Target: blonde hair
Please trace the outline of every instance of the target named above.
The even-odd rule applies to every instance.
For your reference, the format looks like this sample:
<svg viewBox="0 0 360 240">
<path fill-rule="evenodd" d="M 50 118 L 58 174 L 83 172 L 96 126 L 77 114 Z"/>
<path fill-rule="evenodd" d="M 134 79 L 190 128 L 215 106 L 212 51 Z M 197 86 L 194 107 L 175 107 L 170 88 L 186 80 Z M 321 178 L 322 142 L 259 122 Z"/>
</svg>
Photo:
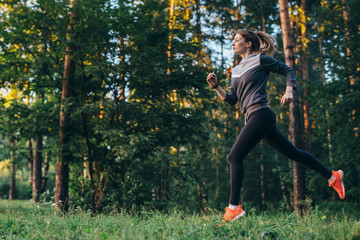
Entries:
<svg viewBox="0 0 360 240">
<path fill-rule="evenodd" d="M 270 35 L 260 31 L 256 33 L 252 31 L 246 30 L 239 30 L 237 33 L 241 35 L 245 40 L 247 42 L 251 41 L 252 45 L 251 49 L 253 52 L 262 53 L 271 56 L 276 52 L 277 48 L 277 42 L 275 38 Z"/>
</svg>

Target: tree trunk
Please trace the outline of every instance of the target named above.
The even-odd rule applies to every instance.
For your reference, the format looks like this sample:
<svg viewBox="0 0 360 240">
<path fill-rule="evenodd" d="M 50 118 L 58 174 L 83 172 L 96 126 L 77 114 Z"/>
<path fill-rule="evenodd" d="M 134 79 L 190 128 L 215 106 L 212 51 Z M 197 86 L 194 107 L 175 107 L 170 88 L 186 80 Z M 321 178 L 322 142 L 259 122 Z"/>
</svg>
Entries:
<svg viewBox="0 0 360 240">
<path fill-rule="evenodd" d="M 281 175 L 281 169 L 280 162 L 278 158 L 278 154 L 276 152 L 275 157 L 277 165 L 278 174 L 280 182 L 280 187 L 282 195 L 283 200 L 285 203 L 287 208 L 290 209 L 290 204 L 288 200 L 286 191 L 285 184 Z"/>
<path fill-rule="evenodd" d="M 87 115 L 84 113 L 81 114 L 83 122 L 82 126 L 84 133 L 84 143 L 86 147 L 84 162 L 85 172 L 84 177 L 88 175 L 90 183 L 90 187 L 93 193 L 91 203 L 94 210 L 100 210 L 102 198 L 106 186 L 107 178 L 108 177 L 104 178 L 104 174 L 106 171 L 102 168 L 99 160 L 96 160 L 95 151 L 95 146 L 90 142 L 88 134 L 89 130 L 87 124 Z"/>
<path fill-rule="evenodd" d="M 304 133 L 305 135 L 304 140 L 304 144 L 305 150 L 309 152 L 310 150 L 309 140 L 310 132 L 310 122 L 309 118 L 310 114 L 310 104 L 308 99 L 310 94 L 307 86 L 308 78 L 308 60 L 307 56 L 304 56 L 302 70 L 302 75 L 304 83 L 303 88 L 304 86 L 303 93 L 303 98 L 304 98 L 303 103 L 303 107 L 304 127 Z"/>
<path fill-rule="evenodd" d="M 282 32 L 285 57 L 285 61 L 288 66 L 294 69 L 295 65 L 294 59 L 295 60 L 293 48 L 294 48 L 294 43 L 291 35 L 290 22 L 288 8 L 288 0 L 279 0 L 280 14 Z M 304 169 L 301 163 L 294 161 L 293 164 L 293 173 L 294 195 L 294 206 L 295 212 L 302 210 L 302 207 L 299 202 L 305 199 L 305 186 Z M 291 141 L 296 147 L 301 148 L 300 116 L 299 107 L 298 95 L 297 90 L 294 90 L 294 98 L 290 105 L 290 124 L 289 129 L 291 136 Z"/>
<path fill-rule="evenodd" d="M 65 58 L 64 71 L 62 92 L 61 105 L 59 127 L 58 148 L 59 148 L 57 156 L 56 170 L 55 191 L 55 201 L 56 211 L 66 212 L 68 209 L 68 192 L 69 170 L 69 163 L 71 159 L 71 154 L 66 149 L 69 142 L 69 136 L 70 132 L 69 129 L 70 115 L 69 111 L 65 105 L 68 100 L 72 95 L 74 82 L 75 70 L 75 62 L 72 58 L 74 50 L 73 46 L 69 45 L 66 48 L 66 54 Z M 73 30 L 75 21 L 77 16 L 76 12 L 74 8 L 77 4 L 77 0 L 72 0 L 70 4 L 72 8 L 72 14 L 70 22 L 68 27 L 69 31 L 68 39 L 72 39 Z"/>
<path fill-rule="evenodd" d="M 41 188 L 41 192 L 42 194 L 45 190 L 47 184 L 48 178 L 48 173 L 50 162 L 50 160 L 49 151 L 48 151 L 46 152 L 45 153 L 44 166 L 44 170 L 42 179 Z"/>
<path fill-rule="evenodd" d="M 29 178 L 29 183 L 32 190 L 33 182 L 32 180 L 33 176 L 33 156 L 32 143 L 30 138 L 27 142 L 28 153 L 27 156 L 28 162 Z"/>
<path fill-rule="evenodd" d="M 307 45 L 306 41 L 307 37 L 307 28 L 306 23 L 307 25 L 306 16 L 306 0 L 302 0 L 301 3 L 301 7 L 303 16 L 301 17 L 302 21 L 301 28 L 301 34 L 303 43 L 302 44 L 302 68 L 303 90 L 303 106 L 304 128 L 304 144 L 305 150 L 309 152 L 310 150 L 309 140 L 310 130 L 310 123 L 309 119 L 310 111 L 310 104 L 308 98 L 310 94 L 309 93 L 308 83 L 309 79 L 308 66 L 309 62 Z"/>
<path fill-rule="evenodd" d="M 41 134 L 37 134 L 34 145 L 33 169 L 33 180 L 32 193 L 33 201 L 38 202 L 39 202 L 40 193 L 41 193 L 42 173 L 42 152 L 43 144 L 42 142 L 43 138 Z"/>
<path fill-rule="evenodd" d="M 347 5 L 346 0 L 342 0 L 342 9 L 344 21 L 344 24 L 345 38 L 348 46 L 351 46 L 351 42 L 349 28 L 348 30 L 349 12 L 349 8 Z M 348 71 L 350 75 L 350 93 L 353 93 L 353 89 L 356 82 L 356 80 L 352 73 L 353 73 L 352 70 L 348 69 Z M 352 51 L 351 51 L 350 47 L 347 47 L 346 50 L 346 56 L 348 61 L 349 61 L 352 55 Z M 355 112 L 353 114 L 354 116 Z"/>
<path fill-rule="evenodd" d="M 334 166 L 333 165 L 333 160 L 331 135 L 330 124 L 330 120 L 328 108 L 326 108 L 325 113 L 326 121 L 328 125 L 327 129 L 328 145 L 329 155 L 329 159 L 330 167 Z M 322 42 L 322 38 L 319 38 L 319 47 L 321 60 L 321 64 L 322 74 L 321 73 L 323 85 L 324 87 L 326 86 L 325 71 L 325 65 L 323 57 L 323 51 Z M 320 36 L 319 25 L 317 28 L 319 36 Z"/>
<path fill-rule="evenodd" d="M 164 162 L 161 171 L 160 196 L 160 200 L 163 201 L 167 201 L 169 196 L 168 195 L 169 186 L 168 186 L 169 164 L 169 159 L 167 155 L 169 155 L 169 147 L 167 146 L 164 148 L 166 149 L 162 148 L 160 149 L 166 154 L 163 154 L 167 156 L 163 157 Z M 167 70 L 168 75 L 172 74 L 171 73 L 170 65 L 171 61 L 171 57 L 172 53 L 171 54 L 172 44 L 172 32 L 175 22 L 174 14 L 175 10 L 175 0 L 170 0 L 169 17 L 169 25 L 168 23 L 169 31 L 168 45 L 167 58 L 169 66 Z M 177 95 L 176 90 L 175 90 L 166 96 L 169 98 L 173 98 L 173 102 L 177 101 Z"/>
<path fill-rule="evenodd" d="M 349 75 L 350 82 L 348 83 L 350 84 L 349 88 L 350 94 L 356 97 L 352 94 L 354 93 L 354 88 L 356 84 L 356 78 L 353 73 L 358 71 L 356 71 L 353 66 L 356 64 L 353 64 L 352 58 L 353 58 L 352 54 L 352 50 L 350 49 L 351 43 L 349 27 L 349 14 L 350 10 L 346 2 L 346 0 L 342 0 L 342 10 L 344 21 L 344 27 L 346 42 L 348 47 L 346 49 L 346 54 L 347 64 L 346 69 L 347 75 Z M 349 121 L 351 122 L 355 120 L 356 116 L 356 110 L 352 109 L 350 114 L 350 118 Z M 354 133 L 355 137 L 358 137 L 358 127 L 354 127 Z"/>
<path fill-rule="evenodd" d="M 40 194 L 42 193 L 42 164 L 43 158 L 42 154 L 43 146 L 43 139 L 42 132 L 41 134 L 40 132 L 36 134 L 34 146 L 33 165 L 33 176 L 32 181 L 33 179 L 32 190 L 32 198 L 34 202 L 39 202 L 40 198 Z M 41 74 L 45 75 L 44 71 L 45 71 L 47 67 L 46 64 L 42 63 L 41 65 L 41 69 L 40 74 Z M 45 44 L 40 47 L 41 53 L 45 55 L 47 51 L 46 45 Z M 36 95 L 36 102 L 41 102 L 43 97 L 42 93 Z M 47 4 L 45 3 L 44 9 L 43 13 L 45 13 L 47 8 Z"/>
<path fill-rule="evenodd" d="M 280 187 L 282 195 L 283 200 L 286 204 L 287 209 L 290 209 L 291 207 L 291 197 L 289 200 L 287 196 L 288 196 L 283 178 L 281 175 L 281 165 L 279 160 L 279 156 L 277 152 L 275 155 L 275 159 L 277 164 L 277 168 L 279 176 L 280 183 Z M 283 122 L 283 113 L 280 113 L 279 116 L 279 120 L 282 124 Z M 291 162 L 292 161 L 288 160 L 289 169 L 291 169 Z"/>
<path fill-rule="evenodd" d="M 220 187 L 220 181 L 219 164 L 220 162 L 218 156 L 218 152 L 217 150 L 213 145 L 212 150 L 212 156 L 214 160 L 215 164 L 215 168 L 216 182 L 215 197 L 216 201 L 219 197 Z M 215 109 L 212 109 L 212 119 L 215 120 L 216 120 L 216 113 Z M 217 128 L 215 125 L 213 130 L 217 135 Z"/>
<path fill-rule="evenodd" d="M 264 206 L 266 198 L 266 182 L 265 173 L 264 160 L 264 156 L 261 152 L 260 161 L 260 181 L 261 199 L 261 205 Z M 261 148 L 262 152 L 264 150 L 261 141 Z"/>
<path fill-rule="evenodd" d="M 161 176 L 160 195 L 160 200 L 163 201 L 167 201 L 169 196 L 168 193 L 169 188 L 168 184 L 169 168 L 169 160 L 167 155 L 169 154 L 169 148 L 167 147 L 164 148 L 166 149 L 162 148 L 162 152 L 163 150 L 165 154 L 163 155 L 166 155 L 163 160 L 164 162 L 163 167 L 162 165 Z"/>
<path fill-rule="evenodd" d="M 167 201 L 168 199 L 168 174 L 169 170 L 168 165 L 169 163 L 167 159 L 165 161 L 165 166 L 163 166 L 161 176 L 161 189 L 160 187 L 161 195 L 161 201 Z"/>
<path fill-rule="evenodd" d="M 11 140 L 10 161 L 11 161 L 10 174 L 11 174 L 10 183 L 9 200 L 14 200 L 16 197 L 16 171 L 15 154 L 15 140 L 13 137 Z"/>
</svg>

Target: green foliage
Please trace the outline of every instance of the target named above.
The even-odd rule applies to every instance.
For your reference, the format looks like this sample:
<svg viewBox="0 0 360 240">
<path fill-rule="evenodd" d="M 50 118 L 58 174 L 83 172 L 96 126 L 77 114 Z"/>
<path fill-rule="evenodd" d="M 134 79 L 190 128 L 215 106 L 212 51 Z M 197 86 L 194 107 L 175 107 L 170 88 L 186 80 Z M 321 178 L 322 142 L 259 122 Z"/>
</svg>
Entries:
<svg viewBox="0 0 360 240">
<path fill-rule="evenodd" d="M 17 199 L 19 199 L 26 200 L 31 198 L 31 188 L 28 181 L 23 181 L 25 180 L 21 178 L 17 178 L 16 181 L 17 181 L 16 190 L 16 195 Z M 10 181 L 10 176 L 5 175 L 0 177 L 0 198 L 4 199 L 8 199 L 9 195 Z"/>
</svg>

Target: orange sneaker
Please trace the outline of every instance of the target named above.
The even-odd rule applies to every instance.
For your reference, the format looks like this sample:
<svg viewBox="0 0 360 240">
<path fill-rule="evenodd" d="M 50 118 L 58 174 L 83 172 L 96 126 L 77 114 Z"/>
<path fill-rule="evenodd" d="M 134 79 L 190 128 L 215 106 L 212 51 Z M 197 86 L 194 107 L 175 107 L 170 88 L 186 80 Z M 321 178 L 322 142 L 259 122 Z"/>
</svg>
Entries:
<svg viewBox="0 0 360 240">
<path fill-rule="evenodd" d="M 225 223 L 226 222 L 230 222 L 235 220 L 239 218 L 244 216 L 245 215 L 245 211 L 242 209 L 242 205 L 239 205 L 237 209 L 231 209 L 227 207 L 226 206 L 224 217 L 222 221 Z"/>
<path fill-rule="evenodd" d="M 335 179 L 331 182 L 329 182 L 329 187 L 333 187 L 339 195 L 340 199 L 344 199 L 345 197 L 345 189 L 343 181 L 344 177 L 344 174 L 342 170 L 334 171 L 333 169 L 332 174 L 334 175 Z"/>
</svg>

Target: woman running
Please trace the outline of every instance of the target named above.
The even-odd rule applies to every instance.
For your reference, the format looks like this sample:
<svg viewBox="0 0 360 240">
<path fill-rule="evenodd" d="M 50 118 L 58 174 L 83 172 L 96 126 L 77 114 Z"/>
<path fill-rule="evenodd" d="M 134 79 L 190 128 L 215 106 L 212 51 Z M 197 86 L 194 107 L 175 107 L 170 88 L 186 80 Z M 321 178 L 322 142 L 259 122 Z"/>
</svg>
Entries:
<svg viewBox="0 0 360 240">
<path fill-rule="evenodd" d="M 245 116 L 247 121 L 231 150 L 228 156 L 228 160 L 230 165 L 230 194 L 229 205 L 226 209 L 223 222 L 229 222 L 244 216 L 245 212 L 240 204 L 240 193 L 244 174 L 243 161 L 247 154 L 262 140 L 273 148 L 292 160 L 299 162 L 321 174 L 337 192 L 340 198 L 344 200 L 345 194 L 345 190 L 343 182 L 344 174 L 342 170 L 334 171 L 330 171 L 319 161 L 309 153 L 296 148 L 278 129 L 276 125 L 276 117 L 273 111 L 269 107 L 266 92 L 267 83 L 270 72 L 278 73 L 286 76 L 286 91 L 281 100 L 281 105 L 292 102 L 293 96 L 293 91 L 297 86 L 296 81 L 295 72 L 285 64 L 271 57 L 276 50 L 276 40 L 271 36 L 262 32 L 254 32 L 246 30 L 240 30 L 237 33 L 232 44 L 235 55 L 241 55 L 242 61 L 232 70 L 230 91 L 227 93 L 219 86 L 216 74 L 210 73 L 207 77 L 207 81 L 222 99 L 224 101 L 231 105 L 239 104 L 240 109 Z"/>
</svg>

